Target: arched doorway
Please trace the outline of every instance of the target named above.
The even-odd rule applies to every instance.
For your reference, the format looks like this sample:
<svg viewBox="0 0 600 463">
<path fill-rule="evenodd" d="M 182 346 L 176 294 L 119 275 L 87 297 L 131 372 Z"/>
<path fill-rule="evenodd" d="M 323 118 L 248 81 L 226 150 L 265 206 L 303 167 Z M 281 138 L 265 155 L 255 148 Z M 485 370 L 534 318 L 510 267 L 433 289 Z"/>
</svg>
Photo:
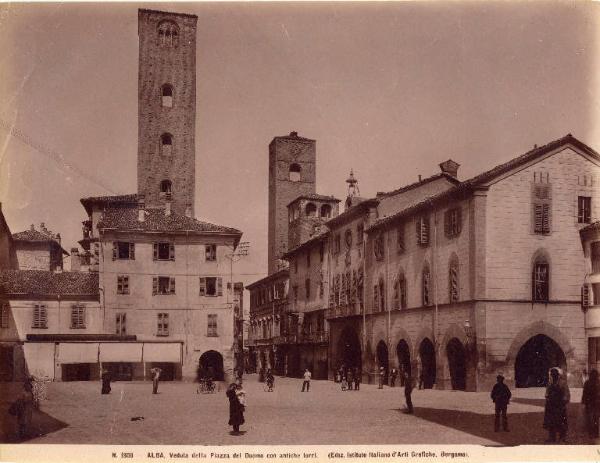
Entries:
<svg viewBox="0 0 600 463">
<path fill-rule="evenodd" d="M 548 382 L 548 372 L 550 368 L 557 366 L 564 370 L 566 369 L 566 358 L 564 353 L 558 344 L 552 339 L 545 335 L 540 334 L 531 338 L 520 348 L 515 361 L 515 383 L 516 387 L 538 387 L 547 386 Z"/>
<path fill-rule="evenodd" d="M 421 372 L 424 389 L 432 389 L 436 379 L 436 369 L 435 348 L 432 342 L 426 337 L 420 344 L 419 349 L 419 353 L 421 364 Z"/>
<path fill-rule="evenodd" d="M 214 380 L 219 381 L 224 381 L 223 356 L 218 352 L 210 350 L 202 354 L 199 360 L 199 364 L 200 374 L 206 376 L 211 376 Z"/>
<path fill-rule="evenodd" d="M 382 367 L 385 369 L 384 384 L 387 384 L 388 380 L 389 368 L 389 355 L 387 346 L 384 341 L 380 341 L 377 345 L 376 352 L 377 357 L 378 369 Z"/>
<path fill-rule="evenodd" d="M 410 350 L 408 344 L 405 340 L 401 340 L 397 345 L 396 352 L 397 350 L 398 363 L 401 374 L 407 371 L 410 376 L 412 373 L 411 369 L 410 356 Z"/>
<path fill-rule="evenodd" d="M 346 368 L 357 368 L 360 372 L 362 365 L 362 355 L 360 341 L 356 331 L 350 327 L 346 327 L 342 332 L 338 344 L 338 364 L 335 369 L 343 366 Z"/>
<path fill-rule="evenodd" d="M 466 352 L 464 347 L 458 338 L 452 338 L 448 343 L 446 347 L 446 352 L 448 360 L 448 365 L 450 373 L 451 383 L 452 390 L 466 390 Z"/>
</svg>

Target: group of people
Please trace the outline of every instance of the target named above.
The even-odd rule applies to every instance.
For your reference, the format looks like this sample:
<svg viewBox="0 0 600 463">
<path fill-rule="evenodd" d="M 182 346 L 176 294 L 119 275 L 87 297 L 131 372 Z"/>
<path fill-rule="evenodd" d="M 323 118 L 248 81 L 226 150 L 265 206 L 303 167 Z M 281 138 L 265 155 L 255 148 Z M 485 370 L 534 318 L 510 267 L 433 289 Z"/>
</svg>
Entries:
<svg viewBox="0 0 600 463">
<path fill-rule="evenodd" d="M 348 368 L 340 367 L 337 375 L 341 383 L 341 387 L 342 391 L 351 390 L 360 390 L 361 374 L 358 368 Z"/>
</svg>

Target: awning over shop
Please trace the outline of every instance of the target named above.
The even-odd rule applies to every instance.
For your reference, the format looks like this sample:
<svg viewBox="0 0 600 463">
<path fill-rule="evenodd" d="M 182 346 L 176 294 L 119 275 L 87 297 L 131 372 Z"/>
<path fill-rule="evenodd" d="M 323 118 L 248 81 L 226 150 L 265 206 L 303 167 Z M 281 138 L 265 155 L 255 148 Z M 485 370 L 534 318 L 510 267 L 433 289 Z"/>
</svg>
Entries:
<svg viewBox="0 0 600 463">
<path fill-rule="evenodd" d="M 63 364 L 82 363 L 97 363 L 98 359 L 98 343 L 60 343 L 58 347 L 58 361 Z"/>
<path fill-rule="evenodd" d="M 174 362 L 181 363 L 181 343 L 144 343 L 143 358 L 144 362 Z"/>
<path fill-rule="evenodd" d="M 100 343 L 100 362 L 142 362 L 142 343 L 120 343 Z"/>
<path fill-rule="evenodd" d="M 23 344 L 25 360 L 26 362 L 27 374 L 32 375 L 38 378 L 49 378 L 54 379 L 54 351 L 55 347 L 54 343 L 26 343 Z"/>
</svg>

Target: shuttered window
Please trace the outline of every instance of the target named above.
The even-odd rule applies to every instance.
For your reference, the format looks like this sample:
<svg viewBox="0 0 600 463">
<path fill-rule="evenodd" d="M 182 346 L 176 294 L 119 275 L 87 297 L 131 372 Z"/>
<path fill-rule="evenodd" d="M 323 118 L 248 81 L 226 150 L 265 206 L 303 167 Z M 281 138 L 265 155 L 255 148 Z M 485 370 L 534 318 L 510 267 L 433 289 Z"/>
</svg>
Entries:
<svg viewBox="0 0 600 463">
<path fill-rule="evenodd" d="M 175 246 L 173 243 L 163 242 L 159 242 L 157 243 L 153 243 L 153 260 L 168 260 L 175 261 Z"/>
<path fill-rule="evenodd" d="M 428 306 L 431 304 L 430 283 L 430 273 L 428 268 L 424 268 L 422 275 L 422 306 Z"/>
<path fill-rule="evenodd" d="M 113 257 L 112 255 L 113 260 L 118 260 L 116 259 L 123 260 L 123 259 L 130 260 L 135 260 L 135 243 L 129 242 L 115 241 L 117 242 L 113 242 Z"/>
<path fill-rule="evenodd" d="M 207 336 L 211 337 L 215 337 L 218 336 L 217 314 L 208 314 L 207 319 Z"/>
<path fill-rule="evenodd" d="M 459 301 L 459 268 L 458 261 L 452 260 L 449 266 L 449 302 L 454 303 Z"/>
<path fill-rule="evenodd" d="M 199 292 L 200 296 L 223 296 L 223 285 L 221 277 L 200 277 L 199 284 Z M 261 302 L 261 304 L 265 302 Z"/>
<path fill-rule="evenodd" d="M 533 268 L 532 283 L 533 292 L 532 297 L 533 301 L 538 302 L 547 302 L 549 299 L 549 265 L 545 262 L 536 261 Z"/>
<path fill-rule="evenodd" d="M 532 215 L 533 213 L 533 231 L 537 234 L 549 234 L 551 231 L 551 188 L 550 184 L 533 183 L 533 197 L 532 201 L 533 207 Z"/>
<path fill-rule="evenodd" d="M 124 313 L 117 313 L 116 316 L 116 334 L 121 335 L 125 335 L 126 333 L 126 314 Z"/>
<path fill-rule="evenodd" d="M 207 244 L 205 247 L 205 260 L 208 261 L 216 261 L 217 259 L 217 248 L 216 244 Z"/>
<path fill-rule="evenodd" d="M 591 256 L 592 272 L 595 273 L 600 273 L 600 241 L 595 242 L 591 243 Z"/>
<path fill-rule="evenodd" d="M 153 295 L 171 295 L 175 294 L 175 277 L 160 276 L 158 277 L 153 277 Z"/>
<path fill-rule="evenodd" d="M 157 320 L 157 336 L 169 336 L 169 314 L 167 313 L 158 313 Z"/>
<path fill-rule="evenodd" d="M 446 237 L 450 238 L 458 236 L 460 234 L 462 226 L 462 214 L 460 208 L 452 208 L 454 209 L 447 210 L 444 215 L 444 225 L 445 233 Z"/>
<path fill-rule="evenodd" d="M 423 216 L 418 218 L 416 222 L 416 226 L 417 242 L 420 246 L 424 246 L 424 247 L 429 245 L 430 238 L 429 217 L 427 216 Z"/>
<path fill-rule="evenodd" d="M 36 304 L 34 307 L 32 326 L 32 328 L 43 328 L 43 329 L 47 328 L 47 307 L 42 304 Z"/>
<path fill-rule="evenodd" d="M 591 223 L 591 197 L 587 196 L 578 196 L 578 223 Z"/>
<path fill-rule="evenodd" d="M 85 306 L 81 304 L 75 304 L 71 306 L 71 329 L 85 329 Z"/>
<path fill-rule="evenodd" d="M 117 294 L 129 294 L 129 277 L 124 275 L 121 275 L 117 276 Z"/>
</svg>

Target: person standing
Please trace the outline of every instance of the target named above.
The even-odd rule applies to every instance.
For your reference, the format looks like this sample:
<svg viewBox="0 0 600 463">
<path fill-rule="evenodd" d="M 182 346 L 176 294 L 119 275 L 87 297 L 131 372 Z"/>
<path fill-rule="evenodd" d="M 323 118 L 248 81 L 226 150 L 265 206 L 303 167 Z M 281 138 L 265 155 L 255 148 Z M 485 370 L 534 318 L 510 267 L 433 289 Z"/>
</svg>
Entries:
<svg viewBox="0 0 600 463">
<path fill-rule="evenodd" d="M 348 390 L 353 390 L 354 381 L 354 377 L 352 368 L 348 368 L 347 375 L 347 380 Z"/>
<path fill-rule="evenodd" d="M 102 383 L 101 394 L 109 394 L 111 391 L 111 374 L 109 370 L 105 368 L 102 371 L 101 379 Z"/>
<path fill-rule="evenodd" d="M 226 395 L 229 400 L 229 420 L 228 424 L 233 427 L 233 435 L 239 435 L 239 427 L 245 422 L 244 417 L 245 406 L 239 401 L 241 396 L 245 402 L 245 394 L 238 394 L 238 385 L 235 383 L 231 383 L 226 391 Z M 240 384 L 239 390 L 243 391 Z"/>
<path fill-rule="evenodd" d="M 407 409 L 407 414 L 412 414 L 414 413 L 412 401 L 412 397 L 411 397 L 414 386 L 412 378 L 408 372 L 404 372 L 404 390 L 405 398 Z"/>
<path fill-rule="evenodd" d="M 273 392 L 274 383 L 274 379 L 275 379 L 271 369 L 268 369 L 267 372 L 266 377 L 266 381 L 267 387 L 269 392 Z"/>
<path fill-rule="evenodd" d="M 500 373 L 497 377 L 497 382 L 494 386 L 491 392 L 491 398 L 495 405 L 495 412 L 494 431 L 497 432 L 500 430 L 500 420 L 502 417 L 502 427 L 505 432 L 508 432 L 507 409 L 511 396 L 511 392 L 504 382 L 504 377 Z"/>
<path fill-rule="evenodd" d="M 559 439 L 564 442 L 566 441 L 567 425 L 566 405 L 569 399 L 564 386 L 559 383 L 560 375 L 559 370 L 553 367 L 550 371 L 551 381 L 546 390 L 546 397 L 544 416 L 544 428 L 548 430 L 549 434 L 547 442 L 552 443 L 556 442 L 557 433 L 559 435 Z"/>
<path fill-rule="evenodd" d="M 155 367 L 151 369 L 150 368 L 151 375 L 152 373 L 153 387 L 153 394 L 157 394 L 158 392 L 158 387 L 159 383 L 160 375 L 162 371 L 159 367 Z"/>
<path fill-rule="evenodd" d="M 396 369 L 394 368 L 393 367 L 390 373 L 390 387 L 395 387 L 395 385 L 397 374 L 398 374 Z"/>
<path fill-rule="evenodd" d="M 592 369 L 589 375 L 589 379 L 585 381 L 583 388 L 582 399 L 585 409 L 585 416 L 586 430 L 590 438 L 599 438 L 599 420 L 600 398 L 598 394 L 600 393 L 600 387 L 598 375 L 598 370 Z"/>
<path fill-rule="evenodd" d="M 381 389 L 383 389 L 383 385 L 385 376 L 385 368 L 382 366 L 379 371 L 379 384 L 378 388 Z"/>
<path fill-rule="evenodd" d="M 311 373 L 308 368 L 306 368 L 303 377 L 304 379 L 301 393 L 302 392 L 306 391 L 309 392 L 310 386 L 311 377 Z"/>
<path fill-rule="evenodd" d="M 357 367 L 356 369 L 355 367 L 353 376 L 354 378 L 354 390 L 356 391 L 360 390 L 361 374 L 360 370 Z"/>
</svg>

